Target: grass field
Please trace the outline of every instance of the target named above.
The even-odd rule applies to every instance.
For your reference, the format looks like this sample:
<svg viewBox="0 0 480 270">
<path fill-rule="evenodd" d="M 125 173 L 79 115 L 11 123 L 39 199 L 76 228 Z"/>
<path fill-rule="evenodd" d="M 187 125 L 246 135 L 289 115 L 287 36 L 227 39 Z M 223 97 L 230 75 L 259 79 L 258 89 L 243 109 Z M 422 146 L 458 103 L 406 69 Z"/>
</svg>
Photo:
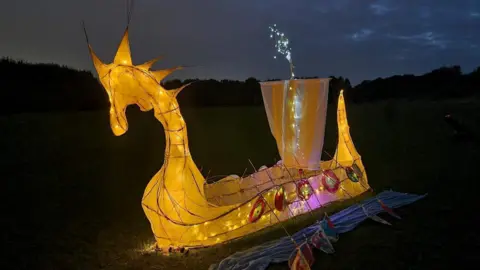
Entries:
<svg viewBox="0 0 480 270">
<path fill-rule="evenodd" d="M 186 257 L 145 254 L 139 252 L 153 240 L 150 227 L 139 204 L 146 184 L 162 164 L 164 143 L 163 130 L 150 113 L 141 113 L 134 108 L 128 111 L 130 129 L 123 137 L 116 137 L 110 132 L 107 112 L 87 112 L 64 114 L 28 114 L 0 117 L 1 176 L 2 242 L 5 247 L 0 265 L 1 269 L 203 269 L 234 252 L 285 235 L 279 228 L 268 229 L 245 239 L 217 247 L 194 251 Z M 450 129 L 443 121 L 444 113 L 450 113 L 461 118 L 479 133 L 480 111 L 479 101 L 453 101 L 449 102 L 390 102 L 362 105 L 346 105 L 354 141 L 366 167 L 371 186 L 377 191 L 388 189 L 412 193 L 429 193 L 428 198 L 396 211 L 404 218 L 388 227 L 367 220 L 352 232 L 342 235 L 334 255 L 317 254 L 316 269 L 447 269 L 479 263 L 478 205 L 477 197 L 480 186 L 476 171 L 480 161 L 478 142 L 452 142 Z M 263 107 L 243 108 L 183 109 L 189 129 L 191 152 L 199 168 L 203 168 L 204 175 L 242 174 L 246 167 L 252 173 L 248 158 L 257 166 L 270 165 L 278 158 L 275 143 L 271 136 Z M 336 140 L 335 105 L 329 109 L 325 150 L 333 154 Z M 313 217 L 305 216 L 288 224 L 291 231 L 313 222 Z M 287 269 L 287 264 L 270 266 L 274 269 Z"/>
</svg>

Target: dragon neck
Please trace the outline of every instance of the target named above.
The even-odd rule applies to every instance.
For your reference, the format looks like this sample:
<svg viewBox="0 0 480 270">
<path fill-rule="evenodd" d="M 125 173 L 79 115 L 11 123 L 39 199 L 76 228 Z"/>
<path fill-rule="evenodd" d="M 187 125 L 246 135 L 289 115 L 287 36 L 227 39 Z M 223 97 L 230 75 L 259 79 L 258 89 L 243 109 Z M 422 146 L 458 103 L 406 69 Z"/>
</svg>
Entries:
<svg viewBox="0 0 480 270">
<path fill-rule="evenodd" d="M 186 124 L 182 115 L 179 108 L 178 103 L 174 102 L 171 107 L 170 105 L 168 110 L 161 111 L 156 113 L 156 117 L 162 124 L 164 128 L 165 132 L 166 139 L 165 156 L 165 160 L 176 159 L 180 159 L 191 158 L 188 142 L 187 129 Z"/>
</svg>

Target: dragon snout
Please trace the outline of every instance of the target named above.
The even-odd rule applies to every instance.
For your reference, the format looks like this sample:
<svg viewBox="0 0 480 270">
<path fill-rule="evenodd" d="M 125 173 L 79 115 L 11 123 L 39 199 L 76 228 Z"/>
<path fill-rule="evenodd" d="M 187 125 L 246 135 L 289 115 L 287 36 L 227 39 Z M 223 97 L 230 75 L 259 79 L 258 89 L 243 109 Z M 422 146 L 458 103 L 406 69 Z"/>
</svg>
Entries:
<svg viewBox="0 0 480 270">
<path fill-rule="evenodd" d="M 119 112 L 113 109 L 110 112 L 110 123 L 112 131 L 113 132 L 115 136 L 120 136 L 124 134 L 128 129 L 128 124 L 125 113 L 125 110 L 122 110 Z"/>
</svg>

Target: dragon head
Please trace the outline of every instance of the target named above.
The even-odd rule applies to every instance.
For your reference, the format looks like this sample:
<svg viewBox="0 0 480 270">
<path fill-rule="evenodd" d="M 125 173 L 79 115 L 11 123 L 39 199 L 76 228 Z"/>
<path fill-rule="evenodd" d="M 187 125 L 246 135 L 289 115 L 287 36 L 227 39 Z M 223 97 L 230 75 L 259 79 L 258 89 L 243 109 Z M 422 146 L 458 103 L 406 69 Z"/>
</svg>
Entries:
<svg viewBox="0 0 480 270">
<path fill-rule="evenodd" d="M 112 63 L 106 64 L 101 61 L 94 52 L 89 43 L 88 45 L 91 57 L 100 81 L 108 95 L 110 103 L 110 122 L 113 133 L 117 136 L 124 134 L 128 129 L 128 124 L 125 113 L 128 105 L 135 104 L 143 111 L 148 111 L 152 109 L 162 111 L 164 104 L 170 104 L 173 100 L 176 104 L 176 96 L 186 85 L 178 89 L 167 91 L 159 84 L 167 75 L 183 67 L 178 67 L 162 70 L 151 71 L 150 68 L 159 58 L 154 59 L 140 65 L 133 65 L 132 62 L 127 28 L 121 41 Z"/>
</svg>

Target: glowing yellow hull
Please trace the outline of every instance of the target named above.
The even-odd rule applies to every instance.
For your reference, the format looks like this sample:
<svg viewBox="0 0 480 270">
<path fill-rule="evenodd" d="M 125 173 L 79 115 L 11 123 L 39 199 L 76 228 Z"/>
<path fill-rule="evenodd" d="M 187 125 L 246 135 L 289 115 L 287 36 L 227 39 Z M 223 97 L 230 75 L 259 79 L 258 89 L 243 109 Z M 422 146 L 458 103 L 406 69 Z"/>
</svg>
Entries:
<svg viewBox="0 0 480 270">
<path fill-rule="evenodd" d="M 339 98 L 338 111 L 339 141 L 335 157 L 330 161 L 321 162 L 321 170 L 304 172 L 315 193 L 306 201 L 298 199 L 295 182 L 301 178 L 297 169 L 288 169 L 280 165 L 271 167 L 241 179 L 229 177 L 223 179 L 213 184 L 205 185 L 205 196 L 196 192 L 197 189 L 189 185 L 162 188 L 158 186 L 161 181 L 162 170 L 152 180 L 147 188 L 142 203 L 146 214 L 151 223 L 159 247 L 203 247 L 213 245 L 244 236 L 293 217 L 323 206 L 332 201 L 347 199 L 358 195 L 369 189 L 366 172 L 360 158 L 356 151 L 349 134 L 344 102 L 342 93 Z M 326 191 L 321 182 L 321 173 L 325 170 L 332 170 L 341 182 L 339 189 L 333 193 Z M 289 204 L 284 211 L 275 211 L 274 198 L 277 188 L 280 184 L 285 187 Z M 249 214 L 261 193 L 267 204 L 264 212 L 260 219 L 253 223 L 249 222 Z M 352 166 L 354 162 L 362 172 L 362 176 L 359 182 L 353 182 L 348 179 L 345 168 Z M 196 169 L 192 160 L 188 158 L 186 169 L 191 172 L 192 166 Z M 169 164 L 173 168 L 184 168 L 184 166 Z M 177 181 L 182 173 L 175 170 Z M 202 177 L 197 169 L 196 178 Z M 174 194 L 166 190 L 178 190 Z M 167 179 L 168 175 L 164 175 L 162 179 Z M 181 201 L 187 202 L 182 205 Z M 175 201 L 176 206 L 171 202 Z M 157 208 L 157 211 L 151 210 Z"/>
</svg>

